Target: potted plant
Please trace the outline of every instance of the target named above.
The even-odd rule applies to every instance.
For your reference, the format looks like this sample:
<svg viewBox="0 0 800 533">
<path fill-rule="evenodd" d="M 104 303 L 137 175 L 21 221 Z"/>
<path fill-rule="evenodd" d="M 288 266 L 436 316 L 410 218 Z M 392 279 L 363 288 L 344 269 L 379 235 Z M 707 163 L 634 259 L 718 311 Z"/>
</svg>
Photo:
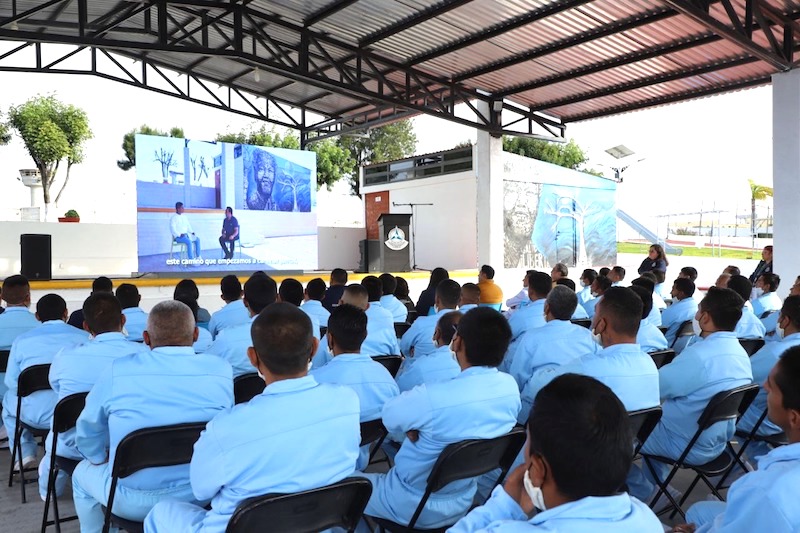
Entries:
<svg viewBox="0 0 800 533">
<path fill-rule="evenodd" d="M 70 210 L 65 213 L 64 217 L 59 217 L 58 220 L 60 222 L 80 222 L 80 217 L 76 210 Z"/>
</svg>

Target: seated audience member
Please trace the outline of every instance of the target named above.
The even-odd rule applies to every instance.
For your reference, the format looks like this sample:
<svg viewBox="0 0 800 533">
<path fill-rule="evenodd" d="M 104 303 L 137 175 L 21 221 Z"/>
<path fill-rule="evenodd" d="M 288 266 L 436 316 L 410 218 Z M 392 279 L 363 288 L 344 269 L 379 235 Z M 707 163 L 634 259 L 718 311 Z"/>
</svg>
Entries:
<svg viewBox="0 0 800 533">
<path fill-rule="evenodd" d="M 212 337 L 209 331 L 204 328 L 198 327 L 198 337 L 193 344 L 194 353 L 205 353 L 210 348 L 213 343 Z M 190 309 L 195 320 L 195 324 L 197 325 L 198 309 L 199 311 L 197 301 L 183 295 L 183 296 L 175 299 L 175 300 L 185 304 Z"/>
<path fill-rule="evenodd" d="M 527 331 L 542 326 L 546 323 L 544 312 L 545 301 L 552 287 L 552 280 L 550 276 L 543 272 L 535 271 L 528 276 L 528 295 L 531 303 L 519 309 L 512 315 L 508 319 L 512 334 L 512 343 L 519 338 Z"/>
<path fill-rule="evenodd" d="M 448 271 L 440 267 L 432 269 L 427 288 L 422 291 L 416 305 L 416 310 L 419 317 L 427 316 L 436 312 L 434 308 L 436 290 L 440 282 L 444 280 L 449 279 L 449 275 Z"/>
<path fill-rule="evenodd" d="M 321 304 L 326 294 L 326 286 L 324 281 L 320 278 L 314 278 L 308 282 L 304 291 L 303 302 L 301 306 L 302 310 L 311 317 L 315 317 L 321 327 L 327 327 L 330 312 Z"/>
<path fill-rule="evenodd" d="M 124 331 L 127 335 L 127 340 L 139 342 L 143 342 L 143 332 L 146 326 L 147 317 L 147 313 L 140 307 L 141 297 L 136 286 L 128 283 L 122 283 L 116 290 L 116 296 L 121 306 L 125 319 Z"/>
<path fill-rule="evenodd" d="M 111 362 L 92 388 L 76 426 L 75 435 L 76 448 L 85 459 L 78 464 L 73 473 L 73 497 L 82 532 L 100 532 L 103 524 L 103 506 L 107 503 L 111 471 L 119 442 L 131 432 L 144 428 L 210 420 L 216 415 L 233 407 L 233 392 L 231 366 L 225 361 L 211 354 L 195 354 L 192 345 L 197 338 L 197 329 L 191 310 L 180 301 L 165 301 L 156 305 L 150 312 L 144 338 L 151 350 L 118 358 Z M 195 501 L 190 483 L 188 464 L 144 470 L 118 481 L 114 503 L 114 514 L 130 520 L 142 521 L 155 503 L 167 499 Z"/>
<path fill-rule="evenodd" d="M 715 283 L 715 287 L 720 288 L 728 288 L 729 281 L 732 276 L 731 274 L 723 272 L 723 273 L 719 275 Z"/>
<path fill-rule="evenodd" d="M 385 403 L 382 416 L 383 422 L 391 434 L 407 434 L 406 438 L 395 458 L 395 464 L 386 474 L 368 473 L 362 474 L 372 482 L 373 490 L 364 515 L 385 518 L 401 524 L 408 523 L 425 490 L 427 477 L 442 451 L 447 445 L 467 439 L 491 439 L 505 434 L 513 428 L 520 407 L 519 393 L 513 378 L 497 370 L 510 341 L 510 329 L 505 318 L 498 312 L 489 308 L 479 307 L 468 312 L 461 319 L 458 330 L 451 343 L 462 372 L 451 380 L 421 385 Z M 443 527 L 454 523 L 468 511 L 477 488 L 477 478 L 451 482 L 429 499 L 415 526 L 424 529 Z"/>
<path fill-rule="evenodd" d="M 654 289 L 654 293 L 656 293 L 665 301 L 670 300 L 671 302 L 671 297 L 670 293 L 671 289 L 671 285 L 667 285 L 665 282 L 665 273 L 658 271 L 652 272 L 656 278 L 656 284 Z"/>
<path fill-rule="evenodd" d="M 611 269 L 607 267 L 603 267 L 598 271 L 598 275 L 601 276 L 608 277 L 609 273 L 610 273 Z"/>
<path fill-rule="evenodd" d="M 740 296 L 730 289 L 719 289 L 712 287 L 700 304 L 694 318 L 698 321 L 703 340 L 686 348 L 679 356 L 659 370 L 659 388 L 664 415 L 641 449 L 643 453 L 677 459 L 686 447 L 696 431 L 698 418 L 714 394 L 753 382 L 749 358 L 733 332 L 740 317 L 744 302 Z M 735 429 L 733 420 L 714 425 L 702 433 L 685 460 L 690 464 L 703 464 L 719 456 L 724 450 Z M 633 465 L 628 481 L 630 493 L 648 504 L 655 495 L 655 487 L 649 469 Z M 653 460 L 653 467 L 661 478 L 665 477 L 670 466 Z"/>
<path fill-rule="evenodd" d="M 461 312 L 454 311 L 443 314 L 439 319 L 433 334 L 433 338 L 436 350 L 426 355 L 421 355 L 405 359 L 396 379 L 400 392 L 404 392 L 422 384 L 448 380 L 457 376 L 461 370 L 453 355 L 451 344 L 453 336 L 462 316 Z"/>
<path fill-rule="evenodd" d="M 656 286 L 659 284 L 655 273 L 651 272 L 647 272 L 631 282 L 631 285 L 639 284 L 648 289 L 651 289 L 653 305 L 659 312 L 667 307 L 666 303 L 660 294 L 656 290 Z"/>
<path fill-rule="evenodd" d="M 775 312 L 781 308 L 781 300 L 776 293 L 780 283 L 780 277 L 776 274 L 769 273 L 760 275 L 755 284 L 752 301 L 754 315 L 760 318 L 768 313 Z"/>
<path fill-rule="evenodd" d="M 556 285 L 547 296 L 543 311 L 546 323 L 540 327 L 530 329 L 521 338 L 520 342 L 506 354 L 508 371 L 515 379 L 520 390 L 536 372 L 552 366 L 563 365 L 578 357 L 596 351 L 597 347 L 589 329 L 571 323 L 570 318 L 577 303 L 577 296 L 566 287 Z"/>
<path fill-rule="evenodd" d="M 585 311 L 582 306 L 576 305 L 575 310 L 570 318 L 574 320 L 579 320 L 588 319 L 588 315 Z M 564 286 L 568 288 L 574 293 L 576 292 L 576 288 L 575 284 L 571 279 L 567 278 L 561 278 L 555 282 L 554 286 L 559 285 Z M 577 300 L 577 294 L 576 296 L 576 302 Z"/>
<path fill-rule="evenodd" d="M 479 275 L 479 280 L 478 285 L 481 290 L 481 304 L 497 305 L 503 303 L 503 294 L 502 289 L 494 283 L 495 269 L 489 265 L 483 265 L 480 270 Z"/>
<path fill-rule="evenodd" d="M 766 330 L 765 339 L 768 342 L 772 342 L 780 340 L 780 336 L 776 334 L 777 332 L 777 324 L 780 313 L 772 313 L 760 322 L 764 325 Z M 789 296 L 793 296 L 800 295 L 800 275 L 795 281 L 789 292 Z"/>
<path fill-rule="evenodd" d="M 624 280 L 626 274 L 626 270 L 621 266 L 617 265 L 610 269 L 607 277 L 611 280 L 613 286 L 619 286 Z"/>
<path fill-rule="evenodd" d="M 685 346 L 683 343 L 675 343 L 678 334 L 682 323 L 691 320 L 697 312 L 698 306 L 697 300 L 693 298 L 695 291 L 695 286 L 693 282 L 687 278 L 678 278 L 674 281 L 671 293 L 673 300 L 672 305 L 665 309 L 661 316 L 661 325 L 668 328 L 665 334 L 665 336 L 670 346 L 674 346 L 675 352 L 680 353 Z"/>
<path fill-rule="evenodd" d="M 213 313 L 210 318 L 208 325 L 208 330 L 214 339 L 223 330 L 227 328 L 243 324 L 250 323 L 250 315 L 242 300 L 243 292 L 241 283 L 236 275 L 226 275 L 220 280 L 221 298 L 225 303 L 225 306 Z"/>
<path fill-rule="evenodd" d="M 303 301 L 304 291 L 302 284 L 297 280 L 293 278 L 286 278 L 281 283 L 278 290 L 277 302 L 289 303 L 298 307 L 309 316 L 311 321 L 315 338 L 320 339 L 320 323 L 316 317 L 309 313 L 307 309 L 303 309 L 301 305 Z"/>
<path fill-rule="evenodd" d="M 99 377 L 115 359 L 132 354 L 149 351 L 145 344 L 131 341 L 123 333 L 123 327 L 127 327 L 128 321 L 119 299 L 108 293 L 98 292 L 87 298 L 83 305 L 84 324 L 92 338 L 77 346 L 60 350 L 53 359 L 49 375 L 49 380 L 57 402 L 75 393 L 89 392 Z M 58 456 L 79 460 L 83 459 L 75 447 L 75 429 L 58 434 Z M 52 438 L 52 433 L 45 442 L 46 455 L 39 465 L 39 490 L 42 500 L 46 497 Z M 68 478 L 64 471 L 60 471 L 56 480 L 56 494 L 61 495 Z M 116 291 L 126 297 L 126 284 L 121 284 Z"/>
<path fill-rule="evenodd" d="M 382 285 L 382 295 L 379 301 L 381 306 L 392 314 L 393 321 L 397 323 L 405 323 L 407 320 L 408 310 L 405 305 L 394 296 L 397 284 L 396 279 L 392 274 L 385 273 L 378 277 Z"/>
<path fill-rule="evenodd" d="M 733 265 L 728 265 L 723 271 L 723 273 L 726 273 L 731 275 L 732 276 L 737 275 L 741 275 L 741 273 L 740 268 Z"/>
<path fill-rule="evenodd" d="M 533 270 L 528 270 L 522 280 L 523 286 L 519 293 L 512 297 L 506 300 L 506 316 L 507 316 L 518 308 L 530 304 L 530 300 L 528 296 L 528 276 L 535 271 Z"/>
<path fill-rule="evenodd" d="M 767 407 L 767 393 L 764 388 L 764 384 L 770 372 L 782 355 L 789 349 L 800 345 L 800 294 L 786 297 L 777 322 L 782 333 L 777 342 L 766 343 L 763 347 L 750 357 L 750 361 L 753 375 L 753 382 L 758 384 L 762 387 L 745 414 L 737 423 L 737 429 L 750 432 Z M 760 456 L 765 455 L 771 450 L 770 446 L 763 442 L 752 441 L 746 449 L 745 453 L 751 461 Z M 783 431 L 769 419 L 765 419 L 759 428 L 758 435 L 765 436 L 774 435 Z"/>
<path fill-rule="evenodd" d="M 742 315 L 735 328 L 734 332 L 739 339 L 759 339 L 765 337 L 766 329 L 761 321 L 752 311 L 752 306 L 748 305 L 747 299 L 751 293 L 752 289 L 752 285 L 746 277 L 738 275 L 736 276 L 730 276 L 727 283 L 727 288 L 735 291 L 746 302 L 742 310 Z"/>
<path fill-rule="evenodd" d="M 382 328 L 394 329 L 394 320 L 391 312 L 383 307 L 380 302 L 383 294 L 382 283 L 376 276 L 369 275 L 362 278 L 361 285 L 367 290 L 368 300 L 368 306 L 365 310 L 369 321 L 380 324 Z"/>
<path fill-rule="evenodd" d="M 479 306 L 480 300 L 480 289 L 477 284 L 471 283 L 465 283 L 461 288 L 461 298 L 459 306 L 459 311 L 465 313 L 474 308 Z"/>
<path fill-rule="evenodd" d="M 396 277 L 397 286 L 394 293 L 395 297 L 397 297 L 400 302 L 403 303 L 409 312 L 413 311 L 416 315 L 416 310 L 414 302 L 410 299 L 409 292 L 409 287 L 407 282 L 403 277 Z"/>
<path fill-rule="evenodd" d="M 322 301 L 322 305 L 330 312 L 334 307 L 338 305 L 348 281 L 348 274 L 344 269 L 336 268 L 331 271 L 329 282 L 329 287 L 327 288 L 325 296 Z"/>
<path fill-rule="evenodd" d="M 694 267 L 689 266 L 681 268 L 678 278 L 685 278 L 690 280 L 694 283 L 696 281 L 698 274 L 697 270 Z"/>
<path fill-rule="evenodd" d="M 592 285 L 599 274 L 594 269 L 585 269 L 582 274 L 580 280 L 581 290 L 578 294 L 578 304 L 585 309 L 584 305 L 595 298 L 592 293 Z"/>
<path fill-rule="evenodd" d="M 643 323 L 656 327 L 662 326 L 661 310 L 667 306 L 660 297 L 655 294 L 655 285 L 651 278 L 655 276 L 651 273 L 644 273 L 646 274 L 632 281 L 631 286 L 635 285 L 643 287 L 651 293 L 651 297 L 652 305 L 650 306 L 650 310 Z M 656 299 L 662 302 L 663 308 L 656 307 L 655 303 Z"/>
<path fill-rule="evenodd" d="M 524 449 L 525 463 L 510 473 L 503 486 L 495 488 L 490 499 L 482 506 L 475 508 L 448 531 L 454 533 L 470 533 L 478 531 L 507 532 L 542 531 L 575 532 L 610 531 L 624 533 L 662 533 L 664 528 L 650 509 L 643 503 L 620 490 L 632 459 L 632 435 L 625 407 L 610 388 L 591 377 L 569 374 L 557 377 L 541 390 L 527 420 L 528 439 Z"/>
<path fill-rule="evenodd" d="M 557 263 L 552 269 L 550 274 L 554 285 L 558 280 L 562 279 L 567 278 L 568 274 L 568 268 L 565 264 L 561 263 Z"/>
<path fill-rule="evenodd" d="M 247 356 L 247 349 L 252 343 L 250 331 L 253 320 L 265 308 L 277 300 L 277 285 L 274 279 L 263 273 L 255 273 L 245 282 L 243 302 L 251 318 L 250 322 L 222 330 L 207 351 L 207 353 L 218 355 L 227 361 L 232 367 L 234 377 L 248 373 L 252 373 L 253 369 Z"/>
<path fill-rule="evenodd" d="M 107 277 L 101 276 L 92 281 L 92 290 L 90 295 L 98 292 L 113 293 L 113 282 Z M 69 317 L 68 324 L 79 329 L 83 329 L 84 318 L 82 309 L 76 309 Z"/>
<path fill-rule="evenodd" d="M 663 333 L 655 326 L 646 321 L 652 307 L 652 293 L 644 286 L 632 284 L 630 288 L 642 300 L 643 306 L 643 314 L 636 337 L 636 342 L 644 352 L 648 353 L 668 349 L 668 343 Z"/>
<path fill-rule="evenodd" d="M 180 300 L 184 302 L 187 300 L 194 300 L 198 306 L 197 321 L 200 323 L 208 324 L 210 320 L 211 316 L 208 310 L 199 306 L 199 290 L 195 282 L 190 279 L 184 279 L 177 284 L 173 295 L 173 300 Z"/>
<path fill-rule="evenodd" d="M 773 533 L 787 533 L 800 531 L 800 511 L 796 499 L 797 488 L 800 484 L 800 348 L 795 346 L 786 351 L 772 369 L 764 385 L 767 392 L 768 417 L 786 434 L 789 444 L 773 450 L 758 460 L 758 470 L 742 477 L 731 486 L 727 494 L 727 502 L 711 501 L 695 503 L 689 510 L 686 519 L 696 527 L 696 533 L 752 531 L 761 531 Z"/>
<path fill-rule="evenodd" d="M 432 353 L 436 348 L 433 343 L 433 335 L 437 322 L 444 314 L 456 310 L 460 301 L 461 293 L 461 286 L 453 280 L 448 279 L 441 282 L 436 289 L 434 308 L 438 311 L 433 316 L 419 316 L 403 336 L 400 341 L 400 350 L 405 357 L 413 357 L 417 355 L 426 355 Z"/>
<path fill-rule="evenodd" d="M 66 323 L 68 316 L 66 303 L 62 297 L 55 294 L 47 294 L 37 301 L 35 318 L 41 322 L 39 326 L 18 336 L 12 345 L 5 375 L 5 383 L 6 391 L 3 398 L 2 420 L 8 433 L 9 447 L 13 451 L 15 430 L 17 422 L 16 416 L 18 379 L 22 371 L 31 366 L 43 364 L 51 364 L 56 353 L 63 349 L 83 343 L 88 339 L 88 335 L 84 330 L 75 328 Z M 51 422 L 54 408 L 57 401 L 55 393 L 51 390 L 40 390 L 22 399 L 20 416 L 25 423 L 38 428 L 48 428 Z M 34 465 L 37 453 L 37 444 L 31 433 L 23 428 L 20 441 L 22 456 L 16 458 L 25 467 Z"/>
<path fill-rule="evenodd" d="M 221 413 L 211 420 L 195 445 L 190 469 L 191 489 L 197 501 L 211 501 L 210 510 L 188 503 L 165 501 L 158 503 L 148 515 L 145 524 L 145 532 L 223 532 L 237 506 L 246 499 L 271 493 L 292 493 L 329 485 L 350 476 L 355 469 L 360 439 L 358 398 L 350 388 L 317 382 L 313 376 L 307 374 L 307 365 L 317 345 L 308 316 L 292 305 L 277 303 L 264 310 L 252 323 L 252 346 L 248 348 L 248 358 L 264 379 L 267 388 L 247 403 Z"/>
<path fill-rule="evenodd" d="M 314 370 L 310 373 L 318 383 L 329 383 L 347 386 L 355 391 L 359 399 L 361 423 L 380 418 L 384 404 L 389 400 L 399 395 L 400 391 L 393 377 L 381 363 L 374 361 L 370 355 L 360 353 L 361 346 L 367 335 L 367 316 L 363 310 L 355 306 L 347 304 L 339 304 L 331 314 L 326 339 L 333 358 L 328 364 Z M 362 449 L 358 464 L 359 469 L 366 468 L 369 461 L 369 445 L 365 445 Z"/>
<path fill-rule="evenodd" d="M 590 319 L 594 316 L 596 306 L 602 298 L 603 294 L 610 288 L 612 287 L 612 283 L 610 279 L 600 274 L 594 281 L 591 286 L 591 294 L 595 297 L 592 299 L 582 304 Z"/>
<path fill-rule="evenodd" d="M 643 311 L 640 298 L 628 288 L 612 287 L 605 294 L 593 319 L 592 330 L 595 337 L 599 336 L 602 350 L 590 352 L 564 365 L 547 368 L 533 375 L 522 390 L 522 413 L 528 414 L 539 391 L 556 376 L 572 373 L 590 376 L 602 382 L 613 390 L 629 412 L 659 405 L 659 376 L 655 364 L 650 356 L 644 353 L 636 342 L 636 338 Z M 520 423 L 524 423 L 528 416 L 519 416 Z"/>
</svg>

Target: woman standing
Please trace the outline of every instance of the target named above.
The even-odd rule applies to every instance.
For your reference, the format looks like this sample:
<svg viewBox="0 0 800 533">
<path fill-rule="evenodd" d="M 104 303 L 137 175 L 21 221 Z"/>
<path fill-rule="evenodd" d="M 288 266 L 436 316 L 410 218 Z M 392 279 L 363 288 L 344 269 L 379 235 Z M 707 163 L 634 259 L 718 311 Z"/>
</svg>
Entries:
<svg viewBox="0 0 800 533">
<path fill-rule="evenodd" d="M 642 263 L 638 270 L 640 275 L 646 272 L 654 272 L 658 271 L 666 274 L 667 266 L 669 264 L 662 246 L 658 244 L 654 244 L 650 246 L 648 256 Z"/>
</svg>

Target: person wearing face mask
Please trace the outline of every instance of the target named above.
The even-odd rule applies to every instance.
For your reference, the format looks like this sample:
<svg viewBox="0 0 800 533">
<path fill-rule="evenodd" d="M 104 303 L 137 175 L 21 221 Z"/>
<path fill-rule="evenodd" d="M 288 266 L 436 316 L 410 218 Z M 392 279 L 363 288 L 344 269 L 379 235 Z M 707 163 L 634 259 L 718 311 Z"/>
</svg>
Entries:
<svg viewBox="0 0 800 533">
<path fill-rule="evenodd" d="M 772 342 L 779 341 L 780 337 L 776 334 L 777 324 L 780 314 L 778 313 L 773 313 L 761 321 L 765 328 L 766 332 L 764 338 L 766 342 Z M 800 276 L 798 276 L 795 281 L 789 292 L 789 296 L 795 296 L 800 295 Z"/>
<path fill-rule="evenodd" d="M 664 527 L 646 505 L 620 490 L 632 457 L 632 435 L 625 407 L 609 387 L 590 377 L 573 374 L 558 376 L 541 390 L 527 421 L 528 440 L 525 447 L 525 463 L 513 471 L 502 486 L 496 487 L 485 504 L 473 510 L 448 531 L 452 533 L 546 531 L 613 531 L 617 533 L 662 533 Z"/>
<path fill-rule="evenodd" d="M 452 349 L 452 339 L 462 316 L 460 311 L 447 312 L 439 318 L 433 334 L 433 341 L 436 346 L 436 350 L 426 355 L 417 355 L 412 358 L 406 358 L 396 378 L 401 393 L 423 384 L 449 380 L 457 376 L 461 371 Z"/>
<path fill-rule="evenodd" d="M 695 316 L 701 330 L 702 341 L 688 347 L 670 363 L 659 369 L 659 389 L 662 402 L 663 416 L 643 446 L 641 452 L 677 460 L 697 430 L 697 420 L 714 394 L 752 383 L 752 372 L 749 358 L 733 332 L 742 314 L 743 299 L 733 290 L 712 287 L 700 304 Z M 713 425 L 701 434 L 686 459 L 687 464 L 703 464 L 716 458 L 724 451 L 727 443 L 734 433 L 734 420 Z M 628 480 L 630 493 L 648 503 L 657 493 L 649 469 L 633 465 Z M 654 460 L 652 465 L 660 477 L 666 476 L 670 466 Z"/>
<path fill-rule="evenodd" d="M 733 275 L 728 277 L 727 288 L 733 290 L 739 294 L 745 302 L 742 311 L 742 315 L 734 331 L 738 339 L 759 339 L 765 337 L 766 329 L 761 321 L 753 312 L 752 306 L 747 301 L 752 289 L 752 285 L 748 279 L 740 275 Z"/>
<path fill-rule="evenodd" d="M 593 299 L 586 302 L 583 306 L 589 318 L 594 316 L 596 306 L 602 298 L 605 292 L 612 287 L 612 282 L 607 276 L 599 275 L 591 285 L 590 289 Z"/>
<path fill-rule="evenodd" d="M 653 295 L 648 288 L 642 285 L 637 285 L 635 279 L 630 288 L 642 301 L 643 307 L 642 314 L 642 318 L 636 338 L 636 342 L 644 352 L 648 353 L 668 349 L 668 344 L 666 339 L 661 331 L 646 320 L 653 306 Z"/>
<path fill-rule="evenodd" d="M 779 310 L 781 307 L 781 301 L 776 292 L 780 284 L 780 278 L 777 274 L 769 273 L 761 275 L 757 280 L 754 287 L 753 298 L 751 299 L 753 307 L 753 313 L 760 318 L 766 314 Z"/>
<path fill-rule="evenodd" d="M 512 343 L 521 337 L 525 332 L 535 328 L 543 326 L 546 322 L 544 312 L 545 300 L 553 286 L 551 278 L 547 273 L 535 271 L 528 276 L 528 295 L 531 303 L 520 309 L 508 318 L 512 333 Z"/>
<path fill-rule="evenodd" d="M 681 342 L 676 343 L 675 341 L 681 326 L 685 321 L 692 320 L 698 309 L 698 305 L 697 300 L 693 298 L 696 288 L 694 282 L 687 278 L 676 278 L 673 284 L 671 295 L 674 302 L 661 313 L 661 325 L 668 328 L 664 335 L 668 342 L 679 355 L 685 347 L 685 343 Z"/>
<path fill-rule="evenodd" d="M 580 279 L 581 290 L 577 293 L 578 299 L 578 304 L 585 308 L 586 303 L 595 298 L 592 292 L 592 284 L 599 274 L 593 269 L 585 269 L 582 273 Z"/>
<path fill-rule="evenodd" d="M 433 342 L 433 334 L 439 319 L 445 314 L 456 310 L 460 302 L 461 294 L 461 287 L 455 280 L 447 279 L 440 282 L 436 287 L 434 303 L 436 314 L 418 317 L 402 337 L 400 341 L 400 351 L 406 357 L 414 357 L 418 355 L 426 355 L 432 353 L 436 348 Z"/>
<path fill-rule="evenodd" d="M 198 505 L 168 501 L 159 502 L 145 518 L 146 533 L 167 532 L 223 532 L 235 510 L 243 500 L 268 493 L 291 493 L 320 487 L 337 482 L 353 474 L 359 453 L 360 433 L 360 413 L 358 395 L 349 387 L 318 382 L 307 370 L 308 363 L 318 344 L 308 315 L 297 307 L 287 303 L 275 303 L 258 315 L 252 323 L 252 344 L 246 349 L 248 358 L 266 382 L 265 390 L 246 403 L 224 411 L 209 422 L 195 445 L 190 468 L 191 490 L 199 501 L 211 501 L 210 511 Z"/>
<path fill-rule="evenodd" d="M 510 329 L 506 320 L 499 312 L 487 307 L 480 307 L 467 312 L 461 319 L 451 345 L 462 372 L 451 380 L 420 385 L 387 402 L 383 409 L 382 420 L 390 434 L 407 434 L 406 438 L 395 458 L 395 465 L 386 473 L 364 473 L 373 485 L 372 494 L 364 512 L 365 516 L 380 517 L 407 525 L 424 493 L 428 477 L 441 452 L 449 445 L 467 439 L 490 439 L 506 434 L 514 427 L 520 406 L 519 393 L 513 378 L 497 369 L 510 341 Z M 432 495 L 424 507 L 416 526 L 421 529 L 441 528 L 453 524 L 469 510 L 477 489 L 477 479 L 454 481 Z"/>
<path fill-rule="evenodd" d="M 528 294 L 528 276 L 535 271 L 533 270 L 528 270 L 522 280 L 523 284 L 523 288 L 514 296 L 505 301 L 507 309 L 504 313 L 508 318 L 514 311 L 531 303 Z"/>
</svg>

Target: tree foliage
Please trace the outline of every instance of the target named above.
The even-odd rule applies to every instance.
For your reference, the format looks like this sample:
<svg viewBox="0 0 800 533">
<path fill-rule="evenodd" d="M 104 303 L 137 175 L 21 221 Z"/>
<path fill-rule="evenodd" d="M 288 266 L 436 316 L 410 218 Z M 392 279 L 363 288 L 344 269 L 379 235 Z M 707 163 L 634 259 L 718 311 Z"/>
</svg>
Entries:
<svg viewBox="0 0 800 533">
<path fill-rule="evenodd" d="M 0 121 L 0 146 L 5 145 L 9 143 L 11 139 L 11 132 L 8 126 L 5 122 Z"/>
<path fill-rule="evenodd" d="M 121 169 L 126 171 L 136 166 L 135 153 L 135 137 L 137 134 L 180 138 L 185 138 L 184 130 L 179 127 L 173 127 L 167 132 L 146 125 L 142 125 L 138 129 L 134 129 L 130 131 L 123 136 L 122 148 L 126 158 L 117 161 L 117 166 Z"/>
<path fill-rule="evenodd" d="M 751 196 L 751 234 L 753 241 L 752 246 L 755 247 L 755 237 L 757 232 L 756 223 L 756 201 L 760 200 L 764 200 L 769 197 L 773 197 L 773 188 L 764 185 L 756 184 L 752 179 L 748 179 Z"/>
<path fill-rule="evenodd" d="M 588 160 L 580 146 L 571 138 L 568 143 L 560 143 L 524 137 L 503 136 L 503 150 L 509 152 L 547 162 L 575 170 L 579 170 Z"/>
</svg>

